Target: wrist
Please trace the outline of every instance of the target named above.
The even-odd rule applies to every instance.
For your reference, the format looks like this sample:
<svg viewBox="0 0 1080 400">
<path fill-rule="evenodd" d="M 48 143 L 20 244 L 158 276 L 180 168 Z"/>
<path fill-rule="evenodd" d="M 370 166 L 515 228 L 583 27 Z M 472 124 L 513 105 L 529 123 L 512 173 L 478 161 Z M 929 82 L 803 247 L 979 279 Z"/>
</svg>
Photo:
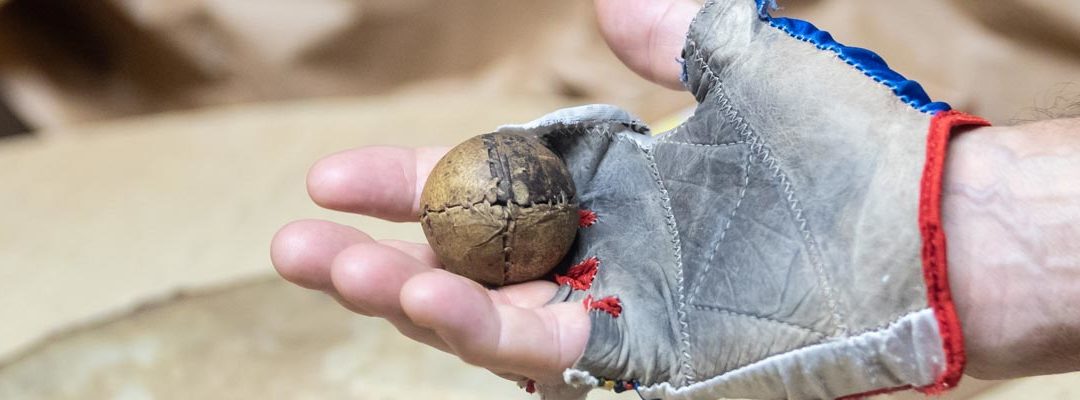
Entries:
<svg viewBox="0 0 1080 400">
<path fill-rule="evenodd" d="M 942 204 L 944 224 L 948 239 L 950 285 L 964 332 L 969 374 L 983 378 L 1007 378 L 1075 370 L 1080 364 L 1080 318 L 1073 310 L 1080 298 L 1080 198 L 1075 183 L 1080 177 L 1080 137 L 1068 133 L 1068 121 L 1049 121 L 1020 127 L 983 127 L 959 135 L 952 141 L 944 181 Z"/>
</svg>

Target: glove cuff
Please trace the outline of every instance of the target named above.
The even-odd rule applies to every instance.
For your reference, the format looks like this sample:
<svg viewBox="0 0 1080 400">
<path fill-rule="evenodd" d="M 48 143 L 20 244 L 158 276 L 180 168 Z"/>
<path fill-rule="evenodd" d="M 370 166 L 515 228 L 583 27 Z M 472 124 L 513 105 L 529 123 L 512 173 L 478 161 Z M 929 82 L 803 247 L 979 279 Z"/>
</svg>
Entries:
<svg viewBox="0 0 1080 400">
<path fill-rule="evenodd" d="M 922 240 L 922 262 L 924 279 L 926 283 L 928 302 L 936 318 L 945 356 L 945 369 L 932 384 L 918 389 L 927 393 L 938 393 L 955 386 L 960 380 L 966 360 L 962 331 L 949 286 L 946 243 L 941 214 L 941 191 L 945 161 L 951 136 L 958 128 L 965 126 L 987 126 L 989 122 L 974 116 L 951 110 L 936 113 L 931 120 L 930 129 L 927 139 L 926 158 L 921 181 L 919 208 L 919 223 Z"/>
</svg>

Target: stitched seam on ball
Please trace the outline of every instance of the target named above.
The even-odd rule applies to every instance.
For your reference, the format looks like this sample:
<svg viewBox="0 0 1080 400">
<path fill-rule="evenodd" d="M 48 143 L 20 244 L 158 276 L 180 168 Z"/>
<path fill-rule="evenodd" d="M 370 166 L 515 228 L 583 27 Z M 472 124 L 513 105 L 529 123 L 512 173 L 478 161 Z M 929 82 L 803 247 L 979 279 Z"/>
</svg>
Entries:
<svg viewBox="0 0 1080 400">
<path fill-rule="evenodd" d="M 504 222 L 502 229 L 502 246 L 503 262 L 502 284 L 508 283 L 511 268 L 510 253 L 510 245 L 511 235 L 514 228 L 513 209 L 516 198 L 513 188 L 512 173 L 508 159 L 498 151 L 499 142 L 493 135 L 484 135 L 483 140 L 484 144 L 487 149 L 489 169 L 492 176 L 497 179 L 496 186 L 497 190 L 505 192 L 506 204 L 503 208 Z M 496 193 L 497 198 L 500 193 Z"/>
<path fill-rule="evenodd" d="M 568 208 L 577 208 L 576 202 L 564 201 L 540 203 L 531 203 L 527 205 L 523 205 L 515 203 L 503 204 L 497 202 L 493 203 L 486 200 L 482 200 L 473 203 L 455 204 L 446 205 L 440 208 L 433 208 L 424 211 L 422 217 L 428 214 L 438 214 L 447 212 L 454 209 L 471 208 L 483 204 L 491 206 L 509 207 L 511 204 L 516 207 L 525 209 L 538 206 L 549 206 L 556 210 L 560 210 Z"/>
<path fill-rule="evenodd" d="M 507 160 L 499 153 L 498 148 L 499 143 L 493 135 L 490 134 L 481 136 L 487 155 L 487 161 L 490 176 L 496 179 L 495 186 L 497 190 L 496 194 L 497 200 L 500 194 L 506 195 L 506 203 L 511 203 L 515 201 L 514 194 L 510 180 L 511 172 Z"/>
<path fill-rule="evenodd" d="M 504 138 L 501 144 L 498 136 L 492 135 L 484 135 L 484 145 L 487 149 L 487 163 L 492 177 L 496 177 L 496 199 L 502 194 L 507 199 L 502 209 L 503 218 L 502 233 L 502 281 L 498 284 L 504 284 L 510 281 L 511 259 L 511 250 L 510 242 L 513 236 L 515 226 L 514 219 L 514 205 L 517 201 L 514 189 L 514 174 L 510 164 L 510 159 L 499 151 L 499 145 L 508 143 Z"/>
<path fill-rule="evenodd" d="M 504 210 L 505 216 L 505 226 L 503 230 L 503 284 L 509 281 L 511 268 L 511 253 L 512 249 L 510 245 L 510 241 L 516 226 L 513 215 L 514 215 L 514 205 L 508 205 Z"/>
</svg>

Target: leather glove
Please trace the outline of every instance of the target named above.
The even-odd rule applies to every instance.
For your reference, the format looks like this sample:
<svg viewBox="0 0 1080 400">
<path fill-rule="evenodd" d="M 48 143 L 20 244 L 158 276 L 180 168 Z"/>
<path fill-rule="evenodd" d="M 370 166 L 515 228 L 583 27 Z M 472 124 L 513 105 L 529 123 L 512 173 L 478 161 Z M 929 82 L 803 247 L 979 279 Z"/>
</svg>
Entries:
<svg viewBox="0 0 1080 400">
<path fill-rule="evenodd" d="M 550 397 L 573 397 L 592 387 L 636 388 L 647 398 L 831 398 L 866 395 L 911 387 L 933 393 L 956 385 L 964 365 L 962 336 L 948 287 L 944 234 L 940 224 L 939 191 L 949 134 L 957 126 L 986 123 L 929 100 L 919 85 L 890 70 L 878 56 L 866 50 L 842 46 L 807 22 L 768 16 L 765 1 L 729 0 L 708 2 L 692 25 L 684 52 L 686 86 L 700 102 L 693 116 L 675 130 L 656 136 L 628 113 L 610 106 L 589 106 L 560 111 L 528 124 L 502 127 L 501 131 L 537 135 L 563 158 L 572 172 L 580 202 L 597 220 L 581 230 L 557 280 L 562 285 L 554 301 L 577 301 L 590 310 L 591 332 L 584 355 L 564 375 L 568 387 L 539 388 Z"/>
</svg>

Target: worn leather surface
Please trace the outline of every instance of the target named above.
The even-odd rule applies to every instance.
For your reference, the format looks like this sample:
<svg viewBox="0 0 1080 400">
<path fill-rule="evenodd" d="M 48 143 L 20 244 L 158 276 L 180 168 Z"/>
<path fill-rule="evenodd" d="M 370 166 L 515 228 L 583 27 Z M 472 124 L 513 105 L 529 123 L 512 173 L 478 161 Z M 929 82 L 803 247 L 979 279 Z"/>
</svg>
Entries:
<svg viewBox="0 0 1080 400">
<path fill-rule="evenodd" d="M 573 242 L 578 222 L 576 197 L 573 183 L 565 166 L 559 157 L 531 136 L 489 133 L 474 137 L 451 149 L 433 168 L 422 193 L 420 222 L 428 241 L 442 265 L 448 270 L 486 285 L 499 286 L 541 278 L 560 262 Z"/>
<path fill-rule="evenodd" d="M 555 301 L 585 301 L 616 295 L 623 309 L 617 317 L 599 310 L 591 310 L 592 332 L 584 355 L 565 376 L 570 384 L 593 385 L 598 378 L 637 381 L 648 396 L 691 398 L 828 398 L 905 385 L 930 385 L 944 369 L 944 354 L 933 310 L 928 309 L 920 256 L 921 240 L 917 224 L 919 189 L 930 117 L 899 99 L 887 88 L 836 57 L 760 21 L 753 1 L 708 2 L 692 27 L 685 52 L 689 88 L 700 103 L 693 117 L 674 130 L 655 137 L 635 118 L 611 106 L 593 106 L 559 111 L 529 124 L 502 128 L 536 134 L 565 159 L 576 183 L 581 206 L 597 213 L 600 222 L 582 231 L 564 266 L 595 256 L 600 260 L 599 272 L 588 291 L 563 286 Z"/>
</svg>

